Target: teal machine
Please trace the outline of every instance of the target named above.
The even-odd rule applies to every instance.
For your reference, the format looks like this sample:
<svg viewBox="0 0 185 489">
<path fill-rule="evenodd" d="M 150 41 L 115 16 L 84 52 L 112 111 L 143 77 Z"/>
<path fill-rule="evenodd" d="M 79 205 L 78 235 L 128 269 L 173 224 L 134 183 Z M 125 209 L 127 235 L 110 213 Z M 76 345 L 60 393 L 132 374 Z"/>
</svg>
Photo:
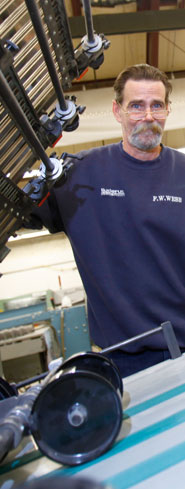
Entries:
<svg viewBox="0 0 185 489">
<path fill-rule="evenodd" d="M 91 350 L 91 346 L 88 327 L 86 311 L 84 304 L 76 305 L 68 308 L 54 307 L 53 296 L 52 291 L 47 291 L 45 295 L 42 295 L 36 299 L 29 296 L 26 296 L 5 301 L 1 301 L 0 326 L 1 369 L 4 373 L 6 378 L 11 381 L 16 381 L 23 380 L 23 378 L 38 374 L 46 370 L 49 362 L 58 357 L 65 359 L 74 354 L 79 352 Z M 19 303 L 24 305 L 17 307 Z"/>
</svg>

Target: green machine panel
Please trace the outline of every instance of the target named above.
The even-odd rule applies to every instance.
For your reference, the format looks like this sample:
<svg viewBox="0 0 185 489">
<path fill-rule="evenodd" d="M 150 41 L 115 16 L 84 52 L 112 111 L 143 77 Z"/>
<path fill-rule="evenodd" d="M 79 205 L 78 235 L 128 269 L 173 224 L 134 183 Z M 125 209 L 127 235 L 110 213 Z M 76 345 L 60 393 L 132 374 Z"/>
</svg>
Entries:
<svg viewBox="0 0 185 489">
<path fill-rule="evenodd" d="M 67 309 L 67 308 L 63 310 L 64 324 L 64 357 L 65 359 L 76 353 L 87 351 L 91 351 L 91 344 L 89 334 L 89 330 L 88 326 L 86 310 L 84 305 L 80 306 L 75 306 L 71 308 Z"/>
</svg>

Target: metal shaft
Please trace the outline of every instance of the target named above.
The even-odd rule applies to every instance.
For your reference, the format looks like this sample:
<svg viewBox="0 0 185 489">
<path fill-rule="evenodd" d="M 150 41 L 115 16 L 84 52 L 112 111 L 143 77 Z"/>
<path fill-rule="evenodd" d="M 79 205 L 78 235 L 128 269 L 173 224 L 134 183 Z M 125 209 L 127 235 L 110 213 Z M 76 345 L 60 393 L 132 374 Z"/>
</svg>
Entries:
<svg viewBox="0 0 185 489">
<path fill-rule="evenodd" d="M 106 348 L 100 351 L 102 352 L 99 352 L 103 354 L 105 353 L 109 353 L 120 348 L 121 347 L 126 346 L 139 340 L 150 336 L 157 333 L 158 332 L 162 331 L 162 326 L 158 327 L 147 332 L 136 336 L 124 341 L 111 346 Z"/>
<path fill-rule="evenodd" d="M 172 359 L 173 359 L 177 358 L 181 356 L 181 351 L 178 344 L 173 327 L 170 321 L 167 321 L 163 323 L 158 327 L 124 341 L 103 349 L 100 353 L 104 354 L 109 353 L 122 347 L 133 343 L 139 340 L 150 336 L 155 334 L 159 332 L 162 332 L 166 341 L 166 343 Z"/>
<path fill-rule="evenodd" d="M 44 149 L 33 129 L 30 123 L 26 117 L 23 111 L 10 88 L 8 83 L 1 70 L 0 71 L 0 94 L 5 102 L 8 109 L 14 120 L 16 125 L 20 128 L 20 132 L 22 133 L 31 149 L 33 149 L 37 158 L 40 158 L 46 167 L 48 171 L 53 170 L 53 163 L 51 162 Z"/>
<path fill-rule="evenodd" d="M 67 105 L 62 89 L 61 85 L 55 66 L 49 46 L 47 38 L 44 29 L 40 15 L 39 10 L 35 1 L 36 0 L 25 0 L 36 34 L 43 54 L 46 63 L 56 94 L 60 107 L 63 111 L 67 110 Z"/>
<path fill-rule="evenodd" d="M 83 0 L 83 4 L 85 19 L 86 30 L 87 34 L 88 42 L 90 43 L 94 43 L 95 40 L 93 28 L 93 24 L 91 8 L 90 1 L 88 0 Z"/>
</svg>

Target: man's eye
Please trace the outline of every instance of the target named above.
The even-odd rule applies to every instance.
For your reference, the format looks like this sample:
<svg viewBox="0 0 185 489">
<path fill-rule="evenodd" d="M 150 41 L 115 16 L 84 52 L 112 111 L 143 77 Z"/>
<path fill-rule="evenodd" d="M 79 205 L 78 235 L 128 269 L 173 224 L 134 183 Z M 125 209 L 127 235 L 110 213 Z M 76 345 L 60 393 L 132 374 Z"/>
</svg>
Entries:
<svg viewBox="0 0 185 489">
<path fill-rule="evenodd" d="M 131 109 L 134 110 L 142 110 L 142 108 L 141 104 L 137 103 L 135 103 L 131 105 Z"/>
<path fill-rule="evenodd" d="M 152 107 L 154 109 L 164 109 L 164 105 L 161 103 L 154 103 Z"/>
</svg>

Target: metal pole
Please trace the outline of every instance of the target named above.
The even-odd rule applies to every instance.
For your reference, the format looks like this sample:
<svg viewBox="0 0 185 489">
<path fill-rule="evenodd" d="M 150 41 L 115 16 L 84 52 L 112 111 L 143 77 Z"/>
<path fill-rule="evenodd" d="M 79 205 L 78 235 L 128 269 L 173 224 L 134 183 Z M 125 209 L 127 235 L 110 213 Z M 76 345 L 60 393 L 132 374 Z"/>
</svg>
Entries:
<svg viewBox="0 0 185 489">
<path fill-rule="evenodd" d="M 22 133 L 31 149 L 34 149 L 37 158 L 40 158 L 46 167 L 48 171 L 53 170 L 54 166 L 53 164 L 47 155 L 43 147 L 33 129 L 30 123 L 26 117 L 23 111 L 10 88 L 8 83 L 1 70 L 0 71 L 0 93 L 11 115 L 12 115 L 16 125 L 20 128 L 21 133 Z"/>
<path fill-rule="evenodd" d="M 173 327 L 170 321 L 167 321 L 163 323 L 158 327 L 124 341 L 111 346 L 101 350 L 100 353 L 103 354 L 109 353 L 122 347 L 133 343 L 139 340 L 150 336 L 159 332 L 163 332 L 164 337 L 166 341 L 168 349 L 170 353 L 172 359 L 179 358 L 181 355 L 181 351 L 178 344 L 174 331 Z"/>
<path fill-rule="evenodd" d="M 173 327 L 170 321 L 167 321 L 161 324 L 164 336 L 165 339 L 172 359 L 173 359 L 177 358 L 181 356 L 181 351 L 178 344 L 174 331 Z"/>
<path fill-rule="evenodd" d="M 46 372 L 44 372 L 31 378 L 23 380 L 16 384 L 16 388 L 19 389 L 21 388 L 29 385 L 40 381 L 41 380 L 42 380 L 48 375 L 48 371 Z"/>
<path fill-rule="evenodd" d="M 124 341 L 111 346 L 104 349 L 99 352 L 103 354 L 109 353 L 113 351 L 118 349 L 123 346 L 126 346 L 139 340 L 150 336 L 157 333 L 158 332 L 162 331 L 162 326 L 161 326 L 147 332 L 136 336 Z"/>
<path fill-rule="evenodd" d="M 46 35 L 43 26 L 38 7 L 35 0 L 25 0 L 36 34 L 43 54 L 46 63 L 56 94 L 60 107 L 63 111 L 67 110 L 67 104 L 65 99 L 63 93 L 61 85 L 55 66 L 53 58 L 51 53 Z"/>
<path fill-rule="evenodd" d="M 3 377 L 3 367 L 1 357 L 1 348 L 0 350 L 0 377 Z"/>
<path fill-rule="evenodd" d="M 93 24 L 91 8 L 90 1 L 88 0 L 83 0 L 83 4 L 85 19 L 86 30 L 87 34 L 88 42 L 91 44 L 95 42 L 94 32 L 93 28 Z"/>
</svg>

